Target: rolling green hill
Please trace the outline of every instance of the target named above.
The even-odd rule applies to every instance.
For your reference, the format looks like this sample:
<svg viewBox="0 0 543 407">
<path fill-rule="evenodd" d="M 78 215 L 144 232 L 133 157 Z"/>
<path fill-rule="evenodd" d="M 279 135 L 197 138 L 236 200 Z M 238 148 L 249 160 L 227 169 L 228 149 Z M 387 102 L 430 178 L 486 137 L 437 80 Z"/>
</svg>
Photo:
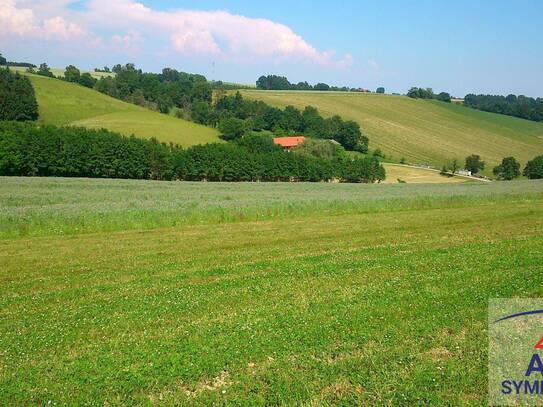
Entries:
<svg viewBox="0 0 543 407">
<path fill-rule="evenodd" d="M 177 143 L 185 147 L 192 145 L 219 141 L 218 134 L 214 129 L 191 122 L 155 112 L 150 110 L 115 99 L 88 88 L 56 79 L 33 75 L 29 75 L 36 92 L 38 103 L 41 123 L 56 125 L 73 125 L 94 128 L 105 128 L 126 135 L 133 134 L 138 137 L 147 138 L 154 137 L 161 141 Z"/>
<path fill-rule="evenodd" d="M 480 154 L 488 164 L 486 173 L 504 157 L 513 155 L 523 163 L 535 156 L 543 153 L 543 124 L 507 116 L 473 110 L 459 105 L 434 101 L 418 100 L 400 96 L 335 92 L 268 91 L 244 90 L 241 95 L 249 98 L 262 100 L 270 104 L 280 107 L 291 105 L 301 108 L 310 105 L 317 107 L 323 115 L 328 116 L 336 114 L 356 121 L 361 125 L 363 132 L 370 136 L 370 149 L 379 148 L 386 154 L 399 159 L 403 157 L 410 162 L 440 165 L 453 158 L 463 159 L 470 154 Z"/>
</svg>

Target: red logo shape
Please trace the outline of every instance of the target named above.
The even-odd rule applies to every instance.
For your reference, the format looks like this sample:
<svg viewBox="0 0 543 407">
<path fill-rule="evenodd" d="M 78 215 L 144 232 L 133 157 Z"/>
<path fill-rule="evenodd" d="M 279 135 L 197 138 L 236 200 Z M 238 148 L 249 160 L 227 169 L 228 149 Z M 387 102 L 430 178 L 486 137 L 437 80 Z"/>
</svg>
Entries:
<svg viewBox="0 0 543 407">
<path fill-rule="evenodd" d="M 541 338 L 534 347 L 536 349 L 543 349 L 543 337 L 541 337 Z"/>
</svg>

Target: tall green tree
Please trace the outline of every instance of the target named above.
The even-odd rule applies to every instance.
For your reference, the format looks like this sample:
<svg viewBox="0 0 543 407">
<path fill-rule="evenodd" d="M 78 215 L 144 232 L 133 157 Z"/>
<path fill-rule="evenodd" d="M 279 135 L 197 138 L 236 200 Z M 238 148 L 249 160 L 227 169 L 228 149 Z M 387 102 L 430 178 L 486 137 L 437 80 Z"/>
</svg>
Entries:
<svg viewBox="0 0 543 407">
<path fill-rule="evenodd" d="M 531 160 L 527 162 L 525 169 L 524 167 L 523 175 L 530 179 L 543 179 L 543 155 L 540 155 Z"/>
<path fill-rule="evenodd" d="M 54 77 L 54 76 L 49 67 L 46 63 L 41 63 L 43 64 L 40 64 L 39 68 L 36 73 L 39 75 L 49 77 Z"/>
<path fill-rule="evenodd" d="M 445 92 L 440 92 L 435 98 L 440 101 L 448 103 L 452 102 L 451 101 L 451 97 L 449 93 Z"/>
<path fill-rule="evenodd" d="M 449 170 L 450 170 L 452 174 L 455 174 L 457 172 L 459 165 L 458 166 L 458 161 L 456 158 L 452 160 L 449 166 Z"/>
<path fill-rule="evenodd" d="M 197 123 L 204 124 L 211 124 L 213 115 L 213 112 L 209 104 L 203 100 L 198 100 L 192 104 L 191 113 L 192 120 Z"/>
<path fill-rule="evenodd" d="M 219 131 L 223 139 L 228 140 L 234 140 L 240 138 L 248 133 L 248 128 L 247 124 L 244 120 L 233 117 L 229 117 L 220 121 L 219 126 Z"/>
<path fill-rule="evenodd" d="M 78 83 L 81 75 L 79 69 L 73 65 L 68 65 L 65 70 L 64 74 L 64 78 L 68 81 L 71 82 Z"/>
<path fill-rule="evenodd" d="M 520 176 L 520 165 L 518 161 L 513 157 L 507 157 L 503 159 L 501 164 L 493 168 L 493 172 L 495 176 L 499 179 L 504 180 L 512 180 Z"/>
<path fill-rule="evenodd" d="M 476 154 L 472 154 L 472 155 L 466 157 L 465 162 L 465 169 L 471 171 L 472 175 L 477 173 L 485 168 L 485 162 L 483 161 L 482 160 L 480 156 Z"/>
<path fill-rule="evenodd" d="M 13 120 L 18 121 L 33 120 L 37 120 L 38 116 L 38 106 L 33 86 L 28 78 L 17 73 L 12 73 L 7 67 L 0 69 L 0 120 Z"/>
<path fill-rule="evenodd" d="M 314 90 L 319 91 L 328 91 L 330 90 L 330 86 L 328 84 L 324 83 L 317 83 L 313 88 Z"/>
<path fill-rule="evenodd" d="M 89 88 L 93 88 L 97 81 L 96 79 L 92 77 L 90 73 L 86 72 L 82 74 L 81 73 L 79 80 L 79 84 L 81 84 L 81 85 Z"/>
</svg>

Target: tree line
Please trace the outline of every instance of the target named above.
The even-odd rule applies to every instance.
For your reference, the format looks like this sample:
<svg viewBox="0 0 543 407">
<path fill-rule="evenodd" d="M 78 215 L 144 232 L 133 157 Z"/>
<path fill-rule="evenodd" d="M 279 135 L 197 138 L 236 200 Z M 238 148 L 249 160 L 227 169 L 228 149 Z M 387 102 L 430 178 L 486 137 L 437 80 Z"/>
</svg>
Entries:
<svg viewBox="0 0 543 407">
<path fill-rule="evenodd" d="M 291 83 L 285 76 L 271 75 L 261 75 L 256 82 L 257 89 L 264 90 L 289 90 L 312 91 L 332 91 L 355 92 L 362 91 L 358 88 L 352 88 L 345 86 L 341 87 L 335 86 L 331 86 L 325 83 L 320 82 L 314 85 L 311 85 L 306 81 L 295 83 Z M 375 93 L 385 93 L 385 89 L 382 87 L 378 87 Z"/>
<path fill-rule="evenodd" d="M 0 66 L 12 66 L 27 67 L 31 67 L 35 68 L 36 66 L 33 64 L 25 62 L 8 61 L 0 52 Z"/>
<path fill-rule="evenodd" d="M 502 162 L 493 168 L 492 171 L 497 179 L 509 181 L 519 177 L 521 174 L 521 165 L 514 157 L 510 156 L 502 159 Z M 522 173 L 526 177 L 530 179 L 543 179 L 543 155 L 540 155 L 529 161 L 527 163 Z M 486 164 L 479 155 L 473 154 L 466 157 L 464 168 L 469 171 L 474 175 L 485 169 Z M 454 159 L 448 166 L 444 165 L 441 171 L 441 175 L 448 175 L 456 173 L 459 167 L 458 160 Z"/>
<path fill-rule="evenodd" d="M 91 177 L 169 180 L 214 181 L 329 181 L 335 179 L 345 182 L 373 182 L 385 179 L 385 170 L 375 157 L 352 158 L 339 154 L 328 157 L 284 151 L 275 145 L 270 137 L 258 135 L 249 135 L 233 143 L 221 143 L 198 145 L 185 149 L 177 145 L 161 143 L 153 139 L 147 140 L 124 136 L 110 131 L 70 127 L 38 126 L 29 122 L 0 122 L 0 175 Z"/>
<path fill-rule="evenodd" d="M 498 179 L 505 180 L 512 180 L 519 177 L 521 174 L 520 169 L 521 167 L 519 162 L 513 157 L 505 157 L 499 165 L 493 168 L 493 173 Z M 522 173 L 526 177 L 530 179 L 543 179 L 543 155 L 540 155 L 529 161 L 527 163 Z"/>
<path fill-rule="evenodd" d="M 57 79 L 79 84 L 86 87 L 90 88 L 94 87 L 97 81 L 91 74 L 87 72 L 81 73 L 79 69 L 73 65 L 68 65 L 65 70 L 63 76 L 55 76 L 51 70 L 47 63 L 42 63 L 37 69 L 33 69 L 36 67 L 28 67 L 27 72 L 33 74 Z"/>
<path fill-rule="evenodd" d="M 407 94 L 408 97 L 416 99 L 433 99 L 448 103 L 452 102 L 451 101 L 451 97 L 449 93 L 445 92 L 440 92 L 439 94 L 435 94 L 432 88 L 427 88 L 411 87 Z"/>
<path fill-rule="evenodd" d="M 110 70 L 116 75 L 100 78 L 95 85 L 95 89 L 112 97 L 153 109 L 167 114 L 172 108 L 182 109 L 190 115 L 194 109 L 198 110 L 198 103 L 210 104 L 212 97 L 212 87 L 203 75 L 185 73 L 169 68 L 164 68 L 160 74 L 148 73 L 136 68 L 134 64 L 129 63 L 124 65 L 117 64 Z"/>
<path fill-rule="evenodd" d="M 479 110 L 507 115 L 513 116 L 534 121 L 543 121 L 543 98 L 534 98 L 521 95 L 517 96 L 511 94 L 507 96 L 491 95 L 483 95 L 467 94 L 464 99 L 464 105 Z"/>
</svg>

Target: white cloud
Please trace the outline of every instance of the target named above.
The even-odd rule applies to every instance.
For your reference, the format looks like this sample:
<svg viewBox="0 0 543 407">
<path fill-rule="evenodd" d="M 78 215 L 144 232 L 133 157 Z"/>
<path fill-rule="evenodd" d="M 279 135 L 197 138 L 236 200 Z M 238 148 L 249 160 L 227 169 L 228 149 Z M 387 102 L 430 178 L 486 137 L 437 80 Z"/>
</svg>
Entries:
<svg viewBox="0 0 543 407">
<path fill-rule="evenodd" d="M 21 36 L 28 35 L 32 35 L 38 31 L 37 21 L 33 11 L 27 8 L 17 8 L 16 5 L 15 0 L 0 0 L 0 32 L 3 35 L 7 35 L 12 34 Z"/>
<path fill-rule="evenodd" d="M 132 31 L 125 34 L 116 34 L 111 37 L 111 42 L 114 48 L 129 54 L 134 54 L 140 51 L 143 41 L 140 35 L 137 31 Z"/>
<path fill-rule="evenodd" d="M 66 40 L 70 39 L 74 37 L 81 37 L 86 35 L 86 31 L 76 24 L 67 22 L 66 23 L 65 19 L 59 16 L 57 16 L 52 18 L 48 19 L 43 22 L 43 33 L 49 38 L 57 39 Z"/>
<path fill-rule="evenodd" d="M 57 40 L 68 40 L 76 37 L 80 38 L 86 36 L 86 31 L 78 25 L 72 22 L 67 22 L 63 17 L 58 15 L 50 18 L 39 18 L 33 9 L 25 6 L 19 6 L 15 0 L 0 0 L 0 33 L 5 37 L 12 36 L 19 37 L 42 38 Z"/>
<path fill-rule="evenodd" d="M 218 45 L 215 41 L 210 31 L 206 30 L 199 31 L 191 29 L 185 29 L 175 33 L 171 37 L 171 41 L 173 48 L 177 51 L 187 55 L 194 54 L 214 54 L 216 55 L 222 53 Z"/>
<path fill-rule="evenodd" d="M 257 59 L 278 63 L 303 61 L 331 67 L 349 67 L 354 62 L 350 53 L 336 59 L 334 51 L 319 51 L 286 25 L 260 18 L 251 18 L 222 11 L 201 11 L 187 10 L 157 11 L 133 0 L 89 0 L 77 11 L 67 7 L 75 0 L 0 0 L 0 34 L 24 37 L 43 37 L 47 39 L 67 41 L 74 38 L 80 39 L 87 36 L 91 45 L 108 43 L 127 52 L 144 47 L 156 54 L 182 54 L 186 56 L 210 56 L 245 61 Z"/>
</svg>

